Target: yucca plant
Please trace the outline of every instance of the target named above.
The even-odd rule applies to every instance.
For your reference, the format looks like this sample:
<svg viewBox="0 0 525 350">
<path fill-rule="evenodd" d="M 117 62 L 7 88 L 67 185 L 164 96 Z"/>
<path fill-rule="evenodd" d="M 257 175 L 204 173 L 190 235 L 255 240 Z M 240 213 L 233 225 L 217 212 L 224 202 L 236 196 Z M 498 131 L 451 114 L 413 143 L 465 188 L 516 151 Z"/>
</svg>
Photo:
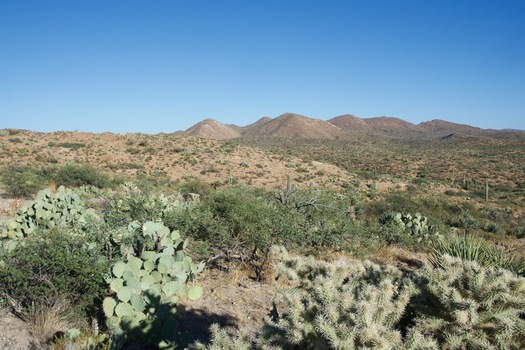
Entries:
<svg viewBox="0 0 525 350">
<path fill-rule="evenodd" d="M 470 261 L 475 261 L 485 267 L 502 268 L 507 269 L 519 275 L 525 275 L 525 259 L 512 253 L 507 252 L 491 242 L 486 240 L 481 237 L 469 234 L 462 235 L 451 235 L 439 240 L 432 241 L 431 244 L 433 251 L 429 259 L 434 266 L 443 266 L 442 259 L 443 255 L 448 255 Z"/>
</svg>

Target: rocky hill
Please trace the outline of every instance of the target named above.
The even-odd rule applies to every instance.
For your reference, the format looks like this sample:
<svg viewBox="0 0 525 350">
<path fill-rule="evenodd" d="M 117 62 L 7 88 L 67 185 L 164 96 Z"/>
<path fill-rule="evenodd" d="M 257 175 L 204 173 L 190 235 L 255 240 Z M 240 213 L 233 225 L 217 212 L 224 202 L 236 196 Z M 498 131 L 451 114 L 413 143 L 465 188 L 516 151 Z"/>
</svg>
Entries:
<svg viewBox="0 0 525 350">
<path fill-rule="evenodd" d="M 272 119 L 272 118 L 266 116 L 260 119 L 254 123 L 248 125 L 243 127 L 241 127 L 241 133 L 247 134 L 252 133 L 254 133 L 265 124 L 273 120 Z"/>
<path fill-rule="evenodd" d="M 334 139 L 344 135 L 344 131 L 338 127 L 326 121 L 310 118 L 297 114 L 289 113 L 285 113 L 274 119 L 261 119 L 256 125 L 252 125 L 241 135 L 244 137 L 268 137 L 291 138 L 326 139 Z"/>
<path fill-rule="evenodd" d="M 429 121 L 418 124 L 418 126 L 428 131 L 442 131 L 451 132 L 472 133 L 478 133 L 484 130 L 482 129 L 464 124 L 460 124 L 446 121 L 437 119 Z"/>
<path fill-rule="evenodd" d="M 354 115 L 349 114 L 345 114 L 328 120 L 328 122 L 339 127 L 340 128 L 346 130 L 357 130 L 355 131 L 364 130 L 371 130 L 374 128 L 365 121 L 365 120 L 358 117 Z"/>
<path fill-rule="evenodd" d="M 292 113 L 285 113 L 275 118 L 264 117 L 251 124 L 244 126 L 226 125 L 212 119 L 207 119 L 180 133 L 183 136 L 191 136 L 219 140 L 241 138 L 251 139 L 262 138 L 309 139 L 323 139 L 327 140 L 340 139 L 351 139 L 359 136 L 370 137 L 385 137 L 404 138 L 414 140 L 440 139 L 452 134 L 467 137 L 507 137 L 512 133 L 522 133 L 518 131 L 487 130 L 476 127 L 436 119 L 418 124 L 417 125 L 395 117 L 388 117 L 360 118 L 351 114 L 347 114 L 335 117 L 326 121 Z"/>
<path fill-rule="evenodd" d="M 398 118 L 381 116 L 381 117 L 368 118 L 362 119 L 375 130 L 380 131 L 387 133 L 412 132 L 423 132 L 424 130 L 418 126 Z"/>
<path fill-rule="evenodd" d="M 219 140 L 230 139 L 241 137 L 241 134 L 238 129 L 234 126 L 224 125 L 213 119 L 208 118 L 191 127 L 184 132 L 184 136 L 191 136 L 209 139 Z"/>
</svg>

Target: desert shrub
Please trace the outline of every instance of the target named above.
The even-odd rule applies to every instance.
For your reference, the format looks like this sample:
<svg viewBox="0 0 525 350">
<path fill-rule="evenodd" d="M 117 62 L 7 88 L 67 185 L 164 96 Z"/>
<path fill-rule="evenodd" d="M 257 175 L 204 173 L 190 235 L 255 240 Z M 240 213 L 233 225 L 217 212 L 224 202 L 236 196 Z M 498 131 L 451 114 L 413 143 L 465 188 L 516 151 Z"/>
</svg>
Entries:
<svg viewBox="0 0 525 350">
<path fill-rule="evenodd" d="M 485 226 L 484 230 L 491 233 L 498 234 L 504 232 L 504 229 L 499 224 L 492 222 Z"/>
<path fill-rule="evenodd" d="M 6 196 L 14 198 L 27 198 L 31 197 L 44 187 L 46 183 L 46 179 L 42 177 L 38 170 L 30 167 L 12 165 L 3 169 L 0 179 L 3 185 Z"/>
<path fill-rule="evenodd" d="M 90 244 L 80 236 L 73 236 L 64 230 L 42 231 L 27 238 L 24 243 L 17 246 L 14 250 L 2 257 L 3 263 L 0 269 L 0 288 L 3 293 L 13 299 L 23 308 L 28 308 L 35 303 L 50 299 L 64 297 L 72 302 L 79 314 L 91 313 L 96 309 L 96 305 L 100 303 L 105 291 L 104 281 L 102 277 L 107 270 L 108 265 L 97 246 Z"/>
<path fill-rule="evenodd" d="M 130 170 L 143 169 L 145 168 L 144 165 L 140 164 L 132 163 L 117 163 L 107 166 L 112 170 Z"/>
<path fill-rule="evenodd" d="M 184 182 L 180 184 L 179 189 L 182 195 L 186 195 L 192 193 L 198 194 L 202 196 L 207 194 L 211 191 L 212 187 L 208 184 L 197 178 L 189 178 Z"/>
<path fill-rule="evenodd" d="M 525 236 L 525 227 L 518 226 L 518 227 L 513 228 L 510 234 L 518 238 L 524 238 Z"/>
<path fill-rule="evenodd" d="M 314 252 L 321 248 L 326 247 L 337 249 L 345 249 L 349 242 L 356 239 L 357 225 L 351 217 L 355 214 L 348 209 L 358 204 L 354 197 L 340 194 L 326 189 L 313 188 L 301 189 L 292 186 L 285 189 L 281 189 L 274 192 L 274 204 L 280 217 L 279 222 L 283 224 L 281 230 L 282 244 L 289 248 L 301 249 L 310 252 Z"/>
<path fill-rule="evenodd" d="M 2 134 L 4 134 L 4 130 L 9 136 L 17 135 L 21 133 L 21 130 L 15 129 L 3 129 L 2 132 Z"/>
<path fill-rule="evenodd" d="M 73 150 L 77 150 L 81 148 L 87 146 L 83 143 L 79 143 L 69 142 L 60 143 L 50 142 L 48 144 L 49 147 L 57 147 L 73 149 Z"/>
<path fill-rule="evenodd" d="M 462 228 L 466 230 L 471 231 L 481 228 L 482 224 L 470 211 L 466 210 L 462 210 L 459 214 L 452 218 L 448 223 L 451 226 L 459 228 Z"/>
<path fill-rule="evenodd" d="M 142 170 L 138 170 L 137 175 L 134 179 L 134 181 L 142 190 L 149 191 L 162 191 L 167 190 L 172 191 L 177 188 L 178 182 L 171 179 L 170 177 L 163 174 L 152 175 L 148 175 Z"/>
<path fill-rule="evenodd" d="M 209 255 L 233 255 L 251 263 L 257 272 L 266 261 L 270 246 L 277 243 L 298 251 L 309 252 L 317 252 L 320 248 L 343 249 L 353 240 L 355 245 L 356 224 L 352 219 L 348 208 L 350 204 L 354 203 L 352 198 L 330 192 L 313 189 L 301 190 L 294 188 L 288 193 L 284 190 L 271 193 L 239 186 L 212 191 L 202 197 L 201 201 L 186 209 L 173 211 L 165 216 L 164 221 L 169 227 L 180 229 L 183 234 L 208 244 Z"/>
<path fill-rule="evenodd" d="M 57 185 L 69 187 L 92 186 L 103 188 L 111 187 L 114 185 L 114 181 L 111 177 L 100 170 L 88 164 L 77 165 L 76 164 L 69 163 L 51 170 L 50 173 L 52 179 Z"/>
<path fill-rule="evenodd" d="M 125 227 L 133 221 L 137 221 L 142 223 L 148 221 L 160 221 L 164 219 L 167 212 L 180 206 L 184 206 L 180 198 L 169 197 L 157 192 L 146 189 L 142 189 L 130 181 L 119 186 L 121 190 L 107 199 L 107 205 L 103 210 L 104 222 L 110 230 L 121 227 Z"/>
<path fill-rule="evenodd" d="M 235 187 L 210 192 L 197 203 L 182 210 L 174 210 L 168 213 L 164 219 L 167 226 L 179 228 L 183 234 L 202 242 L 206 242 L 209 247 L 208 254 L 221 255 L 225 258 L 234 256 L 252 264 L 257 273 L 267 257 L 267 253 L 279 230 L 279 217 L 273 207 L 269 206 L 265 198 L 256 196 L 255 192 L 241 187 Z"/>
</svg>

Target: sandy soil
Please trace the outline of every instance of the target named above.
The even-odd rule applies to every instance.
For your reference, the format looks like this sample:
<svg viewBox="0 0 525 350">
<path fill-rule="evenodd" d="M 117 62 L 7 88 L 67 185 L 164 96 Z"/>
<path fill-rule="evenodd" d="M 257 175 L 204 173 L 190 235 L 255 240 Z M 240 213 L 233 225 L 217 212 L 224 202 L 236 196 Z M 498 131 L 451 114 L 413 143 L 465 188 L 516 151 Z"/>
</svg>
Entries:
<svg viewBox="0 0 525 350">
<path fill-rule="evenodd" d="M 5 309 L 0 309 L 0 350 L 36 350 L 45 349 L 38 342 L 36 338 L 32 336 L 28 325 L 23 321 Z"/>
</svg>

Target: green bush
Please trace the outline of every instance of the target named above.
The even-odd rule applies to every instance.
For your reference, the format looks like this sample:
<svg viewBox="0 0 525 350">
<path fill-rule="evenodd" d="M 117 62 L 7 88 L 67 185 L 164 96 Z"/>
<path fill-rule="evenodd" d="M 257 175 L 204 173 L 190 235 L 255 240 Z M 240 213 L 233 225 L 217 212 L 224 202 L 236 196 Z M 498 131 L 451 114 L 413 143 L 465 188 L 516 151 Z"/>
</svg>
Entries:
<svg viewBox="0 0 525 350">
<path fill-rule="evenodd" d="M 46 179 L 34 168 L 22 166 L 9 166 L 4 168 L 0 177 L 2 183 L 7 197 L 18 198 L 28 198 L 34 195 L 46 185 Z"/>
<path fill-rule="evenodd" d="M 201 200 L 193 205 L 167 212 L 164 221 L 168 227 L 180 229 L 183 234 L 199 241 L 208 243 L 210 255 L 235 255 L 252 264 L 257 273 L 260 272 L 261 264 L 264 264 L 269 248 L 278 237 L 280 223 L 276 210 L 269 205 L 266 198 L 257 196 L 256 192 L 240 187 L 235 187 L 210 192 L 208 195 L 203 196 Z"/>
<path fill-rule="evenodd" d="M 108 270 L 108 262 L 104 259 L 96 245 L 90 244 L 80 237 L 70 235 L 67 231 L 55 230 L 50 232 L 44 231 L 27 238 L 24 243 L 19 245 L 11 252 L 2 257 L 4 263 L 0 270 L 0 289 L 2 293 L 13 299 L 24 308 L 30 307 L 33 303 L 51 298 L 64 297 L 72 302 L 81 315 L 92 313 L 100 303 L 105 293 L 105 283 L 102 276 Z"/>
<path fill-rule="evenodd" d="M 77 165 L 69 163 L 56 168 L 52 172 L 52 180 L 59 186 L 73 187 L 88 186 L 94 186 L 100 188 L 106 188 L 111 187 L 115 184 L 112 178 L 98 169 L 88 164 Z"/>
<path fill-rule="evenodd" d="M 197 178 L 188 178 L 187 181 L 179 185 L 179 190 L 182 195 L 187 195 L 191 193 L 199 194 L 199 195 L 203 196 L 209 194 L 212 188 L 210 185 L 204 182 Z"/>
<path fill-rule="evenodd" d="M 180 206 L 185 206 L 180 199 L 166 196 L 160 193 L 142 189 L 133 183 L 129 182 L 120 186 L 121 191 L 111 196 L 107 200 L 107 204 L 103 210 L 104 221 L 110 231 L 121 227 L 125 227 L 133 221 L 137 221 L 143 223 L 147 221 L 160 221 L 165 219 L 166 213 Z M 176 229 L 176 225 L 171 228 Z"/>
<path fill-rule="evenodd" d="M 49 142 L 48 145 L 48 147 L 58 147 L 67 148 L 75 150 L 77 150 L 81 148 L 87 146 L 83 143 L 75 143 L 67 142 L 61 143 Z"/>
<path fill-rule="evenodd" d="M 360 231 L 349 210 L 350 206 L 356 204 L 354 199 L 334 192 L 315 189 L 300 189 L 293 187 L 272 193 L 251 189 L 241 186 L 212 191 L 201 197 L 201 201 L 182 210 L 177 210 L 166 214 L 163 220 L 171 228 L 178 228 L 185 235 L 208 244 L 210 255 L 214 256 L 223 254 L 240 257 L 246 262 L 250 262 L 257 272 L 267 261 L 267 255 L 272 244 L 282 244 L 288 248 L 305 252 L 317 252 L 320 248 L 342 249 L 356 243 L 356 233 Z"/>
<path fill-rule="evenodd" d="M 356 223 L 352 218 L 353 214 L 349 209 L 356 204 L 354 198 L 330 191 L 315 188 L 299 189 L 293 188 L 277 192 L 275 200 L 282 226 L 283 244 L 290 248 L 302 249 L 308 252 L 314 252 L 321 248 L 344 249 L 348 247 L 349 242 L 358 238 L 355 234 L 358 230 Z"/>
</svg>

